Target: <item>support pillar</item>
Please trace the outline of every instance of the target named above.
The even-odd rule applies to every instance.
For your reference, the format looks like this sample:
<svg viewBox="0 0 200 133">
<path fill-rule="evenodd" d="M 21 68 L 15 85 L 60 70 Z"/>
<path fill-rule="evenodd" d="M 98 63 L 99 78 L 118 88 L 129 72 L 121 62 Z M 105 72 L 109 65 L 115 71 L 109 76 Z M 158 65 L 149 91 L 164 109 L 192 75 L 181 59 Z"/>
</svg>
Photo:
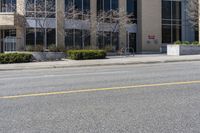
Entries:
<svg viewBox="0 0 200 133">
<path fill-rule="evenodd" d="M 200 4 L 200 0 L 198 0 L 199 4 L 198 2 L 199 6 L 197 7 L 199 7 L 198 11 L 199 17 L 198 21 L 199 19 L 198 24 L 198 38 L 200 43 L 200 6 L 199 8 Z"/>
<path fill-rule="evenodd" d="M 120 19 L 119 30 L 119 50 L 123 48 L 126 48 L 127 46 L 127 36 L 126 25 L 126 21 L 128 20 Z M 126 0 L 119 0 L 119 15 L 121 18 L 125 18 L 122 16 L 126 15 L 126 10 L 127 12 L 126 5 Z"/>
<path fill-rule="evenodd" d="M 161 4 L 162 6 L 161 0 L 138 0 L 138 40 L 140 52 L 146 53 L 145 52 L 155 53 L 159 53 L 162 41 L 162 11 Z"/>
<path fill-rule="evenodd" d="M 91 34 L 90 32 L 91 37 L 89 38 L 91 38 L 90 43 L 91 43 L 91 47 L 92 49 L 96 49 L 97 47 L 97 31 L 98 33 L 96 25 L 97 23 L 97 0 L 90 0 L 91 14 Z"/>
<path fill-rule="evenodd" d="M 24 22 L 25 16 L 24 18 L 25 14 L 25 0 L 17 0 L 16 9 L 16 13 L 17 11 L 15 18 L 16 34 L 16 50 L 19 51 L 24 50 L 25 46 L 25 34 L 26 26 L 24 24 L 25 20 Z"/>
<path fill-rule="evenodd" d="M 56 46 L 63 47 L 65 47 L 65 0 L 56 0 Z"/>
</svg>

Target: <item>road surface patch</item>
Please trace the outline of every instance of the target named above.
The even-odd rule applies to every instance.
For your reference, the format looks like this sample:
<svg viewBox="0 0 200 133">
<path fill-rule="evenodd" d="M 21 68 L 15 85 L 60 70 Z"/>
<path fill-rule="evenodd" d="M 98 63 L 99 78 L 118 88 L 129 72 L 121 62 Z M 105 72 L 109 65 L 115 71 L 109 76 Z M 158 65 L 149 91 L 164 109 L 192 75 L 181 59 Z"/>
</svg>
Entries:
<svg viewBox="0 0 200 133">
<path fill-rule="evenodd" d="M 110 91 L 115 90 L 132 89 L 137 88 L 154 87 L 170 86 L 177 85 L 183 85 L 196 84 L 200 84 L 200 80 L 196 80 L 194 81 L 190 81 L 174 82 L 163 83 L 151 84 L 135 85 L 131 86 L 127 86 L 113 87 L 104 88 L 88 89 L 76 90 L 62 91 L 52 92 L 36 93 L 23 94 L 19 95 L 5 96 L 0 96 L 0 99 L 13 99 L 29 97 L 37 97 L 42 96 L 59 95 L 69 94 L 80 93 L 87 93 L 101 91 Z"/>
</svg>

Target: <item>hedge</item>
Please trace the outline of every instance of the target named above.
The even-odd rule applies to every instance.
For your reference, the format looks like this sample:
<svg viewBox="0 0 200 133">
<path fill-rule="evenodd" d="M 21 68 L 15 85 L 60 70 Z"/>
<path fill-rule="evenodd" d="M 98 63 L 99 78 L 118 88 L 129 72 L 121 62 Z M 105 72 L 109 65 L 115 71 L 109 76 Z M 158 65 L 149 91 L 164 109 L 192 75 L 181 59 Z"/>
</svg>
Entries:
<svg viewBox="0 0 200 133">
<path fill-rule="evenodd" d="M 174 42 L 174 44 L 181 45 L 193 45 L 200 46 L 199 42 L 197 41 L 192 42 L 186 41 L 178 41 Z"/>
<path fill-rule="evenodd" d="M 9 53 L 5 54 L 0 54 L 0 64 L 16 63 L 22 63 L 31 62 L 32 60 L 32 55 L 31 54 L 21 53 Z"/>
<path fill-rule="evenodd" d="M 106 51 L 102 50 L 70 50 L 68 51 L 67 52 L 68 58 L 71 59 L 76 60 L 80 60 L 95 59 L 105 59 L 106 57 Z"/>
</svg>

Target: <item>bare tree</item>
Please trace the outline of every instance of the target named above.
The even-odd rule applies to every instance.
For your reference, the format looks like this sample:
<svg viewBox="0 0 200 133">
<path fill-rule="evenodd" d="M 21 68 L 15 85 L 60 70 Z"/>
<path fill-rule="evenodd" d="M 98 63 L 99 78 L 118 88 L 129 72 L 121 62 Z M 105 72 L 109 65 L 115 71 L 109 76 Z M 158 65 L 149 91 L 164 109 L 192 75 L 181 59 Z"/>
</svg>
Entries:
<svg viewBox="0 0 200 133">
<path fill-rule="evenodd" d="M 89 10 L 85 10 L 83 11 L 77 8 L 76 7 L 72 2 L 71 2 L 67 3 L 67 4 L 65 8 L 65 19 L 67 23 L 68 26 L 71 26 L 66 29 L 80 29 L 84 27 L 85 25 L 83 24 L 87 24 L 90 23 L 90 12 Z M 71 36 L 74 34 L 70 31 L 72 30 L 65 30 L 65 36 Z M 91 34 L 83 34 L 79 36 L 79 39 L 88 37 Z M 70 47 L 68 46 L 69 50 L 71 48 L 75 48 L 79 49 L 83 47 L 76 46 Z"/>
<path fill-rule="evenodd" d="M 43 38 L 44 48 L 47 48 L 47 37 L 46 33 L 48 32 L 48 26 L 49 28 L 52 22 L 50 19 L 50 18 L 54 18 L 55 16 L 55 0 L 50 0 L 46 1 L 46 4 L 44 3 L 45 1 L 43 0 L 37 0 L 36 2 L 36 6 L 34 6 L 31 4 L 30 3 L 26 3 L 27 7 L 33 7 L 35 8 L 33 13 L 32 16 L 33 14 L 32 21 L 33 19 L 36 23 L 36 26 L 39 31 L 43 34 Z"/>
<path fill-rule="evenodd" d="M 192 25 L 195 30 L 198 30 L 199 16 L 200 15 L 199 12 L 199 0 L 186 0 L 186 8 L 185 10 L 188 17 L 188 22 Z"/>
<path fill-rule="evenodd" d="M 73 3 L 69 3 L 66 8 L 66 11 L 65 16 L 66 20 L 70 22 L 71 20 L 71 24 L 70 26 L 73 30 L 73 28 L 82 27 L 81 23 L 75 23 L 74 19 L 75 20 L 80 20 L 86 22 L 88 22 L 90 30 L 91 31 L 86 34 L 84 34 L 81 36 L 79 37 L 85 38 L 91 35 L 92 34 L 96 34 L 96 35 L 98 39 L 100 35 L 101 36 L 100 32 L 103 31 L 104 31 L 106 25 L 106 29 L 113 33 L 119 32 L 119 29 L 122 25 L 125 29 L 126 25 L 126 24 L 131 23 L 133 15 L 131 14 L 127 14 L 124 10 L 120 9 L 118 10 L 100 11 L 97 14 L 90 11 L 83 11 L 76 9 Z M 70 32 L 66 32 L 66 36 L 71 35 L 71 33 Z M 103 36 L 107 36 L 107 34 L 103 34 Z M 95 14 L 95 18 L 91 17 L 94 16 L 93 14 Z M 92 27 L 94 28 L 95 26 L 95 30 L 92 29 Z M 95 19 L 96 20 L 91 20 L 94 19 Z"/>
<path fill-rule="evenodd" d="M 97 37 L 101 36 L 102 35 L 101 32 L 105 32 L 107 28 L 112 34 L 115 33 L 119 33 L 120 28 L 122 28 L 126 29 L 127 24 L 134 24 L 134 21 L 131 20 L 136 17 L 132 14 L 127 14 L 127 13 L 124 9 L 112 10 L 113 9 L 106 11 L 99 11 L 97 14 L 97 21 L 96 25 L 97 31 L 101 31 L 99 32 L 97 32 Z M 114 48 L 111 44 L 106 45 L 108 46 L 102 46 L 105 48 L 113 51 L 113 47 L 115 51 L 118 48 Z M 103 37 L 107 37 L 110 35 L 108 34 L 103 34 Z"/>
</svg>

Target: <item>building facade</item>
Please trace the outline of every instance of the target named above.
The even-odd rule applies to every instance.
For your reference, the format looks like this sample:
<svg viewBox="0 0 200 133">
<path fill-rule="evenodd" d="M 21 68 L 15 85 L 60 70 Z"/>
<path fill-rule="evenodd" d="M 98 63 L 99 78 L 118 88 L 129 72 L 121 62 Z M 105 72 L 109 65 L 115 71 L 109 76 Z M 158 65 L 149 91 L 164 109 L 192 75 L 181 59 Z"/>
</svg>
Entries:
<svg viewBox="0 0 200 133">
<path fill-rule="evenodd" d="M 32 46 L 43 45 L 44 48 L 48 48 L 49 46 L 54 45 L 68 49 L 96 48 L 105 49 L 115 52 L 124 49 L 133 50 L 138 53 L 158 53 L 168 44 L 179 40 L 182 41 L 195 41 L 195 31 L 187 21 L 188 19 L 185 10 L 186 7 L 185 0 L 0 0 L 0 51 L 13 50 L 24 50 L 25 47 Z"/>
</svg>

